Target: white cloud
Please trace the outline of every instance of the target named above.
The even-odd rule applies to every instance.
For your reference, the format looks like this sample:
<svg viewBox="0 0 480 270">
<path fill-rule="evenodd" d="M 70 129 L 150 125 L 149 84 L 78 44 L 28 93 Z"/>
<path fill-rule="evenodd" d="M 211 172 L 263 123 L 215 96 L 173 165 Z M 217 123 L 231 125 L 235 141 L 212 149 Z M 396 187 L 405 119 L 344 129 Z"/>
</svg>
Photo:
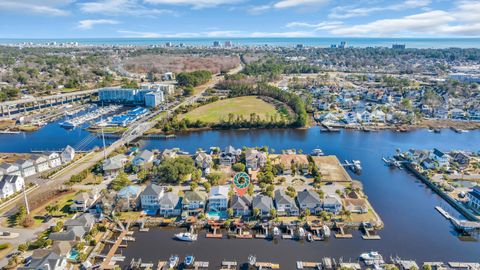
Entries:
<svg viewBox="0 0 480 270">
<path fill-rule="evenodd" d="M 239 3 L 244 1 L 242 0 L 144 0 L 145 2 L 153 4 L 177 5 L 182 5 L 191 6 L 198 9 L 201 8 L 206 8 L 215 7 L 221 5 L 226 5 Z"/>
<path fill-rule="evenodd" d="M 372 13 L 376 12 L 389 11 L 398 11 L 410 9 L 420 8 L 424 8 L 428 6 L 431 2 L 431 0 L 406 0 L 398 4 L 383 5 L 377 4 L 377 6 L 368 7 L 348 6 L 340 6 L 333 8 L 331 13 L 329 15 L 330 18 L 343 19 L 355 17 L 367 16 Z"/>
<path fill-rule="evenodd" d="M 312 32 L 250 32 L 231 30 L 222 30 L 203 32 L 191 32 L 169 33 L 142 32 L 136 31 L 120 30 L 117 32 L 124 37 L 131 38 L 187 38 L 208 37 L 229 38 L 252 37 L 309 37 L 314 36 Z"/>
<path fill-rule="evenodd" d="M 322 5 L 328 2 L 328 0 L 282 0 L 272 5 L 276 8 L 290 8 L 302 6 L 309 6 L 318 5 Z"/>
<path fill-rule="evenodd" d="M 136 16 L 145 15 L 174 14 L 176 13 L 167 9 L 163 9 L 147 8 L 141 4 L 138 0 L 101 0 L 99 1 L 82 3 L 78 3 L 82 12 L 89 13 L 96 13 L 106 15 L 132 15 Z"/>
<path fill-rule="evenodd" d="M 313 29 L 319 37 L 319 33 L 343 36 L 359 36 L 382 37 L 401 36 L 405 37 L 412 36 L 461 36 L 476 37 L 480 36 L 480 7 L 480 3 L 476 1 L 460 1 L 455 7 L 449 10 L 432 10 L 398 18 L 383 19 L 377 20 L 362 24 L 347 24 L 340 22 L 322 22 L 318 23 L 298 22 L 292 22 L 286 25 L 291 28 L 298 28 Z"/>
<path fill-rule="evenodd" d="M 82 20 L 78 22 L 78 28 L 83 29 L 90 29 L 94 27 L 96 25 L 112 25 L 119 24 L 119 22 L 115 20 L 103 19 L 89 19 L 87 20 Z"/>
<path fill-rule="evenodd" d="M 69 12 L 61 8 L 71 3 L 71 0 L 47 0 L 43 1 L 27 0 L 0 0 L 0 11 L 7 11 L 22 12 L 40 14 L 44 15 L 59 16 L 64 16 L 69 15 Z"/>
</svg>

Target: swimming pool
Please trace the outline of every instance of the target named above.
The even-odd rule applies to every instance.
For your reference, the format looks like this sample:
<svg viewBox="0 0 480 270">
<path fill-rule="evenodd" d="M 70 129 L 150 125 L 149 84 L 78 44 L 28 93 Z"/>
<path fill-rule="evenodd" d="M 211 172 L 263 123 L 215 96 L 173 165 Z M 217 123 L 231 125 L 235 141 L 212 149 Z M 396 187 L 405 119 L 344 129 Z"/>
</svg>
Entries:
<svg viewBox="0 0 480 270">
<path fill-rule="evenodd" d="M 67 259 L 72 260 L 77 260 L 79 254 L 78 251 L 77 251 L 74 249 L 72 249 L 67 256 Z"/>
<path fill-rule="evenodd" d="M 215 219 L 213 220 L 227 219 L 228 217 L 228 213 L 225 211 L 211 211 L 206 213 L 207 219 Z"/>
</svg>

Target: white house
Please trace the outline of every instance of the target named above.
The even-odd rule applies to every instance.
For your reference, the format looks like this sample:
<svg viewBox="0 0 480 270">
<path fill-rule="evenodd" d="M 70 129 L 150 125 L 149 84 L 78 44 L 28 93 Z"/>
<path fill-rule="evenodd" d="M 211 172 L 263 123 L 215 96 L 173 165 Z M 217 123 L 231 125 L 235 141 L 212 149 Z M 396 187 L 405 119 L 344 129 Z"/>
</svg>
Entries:
<svg viewBox="0 0 480 270">
<path fill-rule="evenodd" d="M 154 155 L 151 151 L 147 150 L 144 150 L 138 154 L 132 161 L 132 164 L 136 166 L 144 166 L 145 164 L 153 162 L 154 156 Z"/>
<path fill-rule="evenodd" d="M 49 153 L 47 157 L 48 157 L 48 161 L 49 165 L 50 168 L 54 168 L 60 166 L 62 163 L 62 161 L 59 153 L 55 152 L 50 152 L 52 153 Z"/>
<path fill-rule="evenodd" d="M 437 162 L 439 167 L 449 168 L 450 157 L 449 155 L 435 148 L 434 148 L 432 152 L 430 154 L 430 158 Z"/>
<path fill-rule="evenodd" d="M 43 155 L 33 155 L 29 158 L 33 161 L 37 172 L 42 172 L 47 170 L 50 168 L 49 165 L 49 161 L 47 157 Z"/>
<path fill-rule="evenodd" d="M 74 148 L 69 145 L 67 145 L 64 150 L 60 154 L 62 162 L 67 163 L 73 161 L 75 156 L 75 152 Z"/>
<path fill-rule="evenodd" d="M 478 211 L 480 211 L 480 186 L 475 186 L 472 191 L 470 191 L 467 195 L 469 200 L 468 202 L 469 206 L 477 210 Z"/>
<path fill-rule="evenodd" d="M 36 173 L 36 169 L 33 161 L 31 160 L 20 159 L 16 161 L 16 164 L 20 169 L 21 174 L 23 177 L 27 177 L 35 174 Z"/>
<path fill-rule="evenodd" d="M 368 111 L 364 111 L 364 112 L 360 114 L 361 122 L 364 123 L 370 123 L 371 121 L 371 115 Z"/>
<path fill-rule="evenodd" d="M 209 211 L 223 211 L 227 209 L 228 205 L 229 195 L 228 197 L 229 191 L 229 186 L 227 185 L 223 185 L 221 186 L 216 186 L 212 187 L 209 195 L 208 202 L 208 207 Z"/>
<path fill-rule="evenodd" d="M 20 169 L 17 165 L 13 164 L 6 163 L 2 163 L 1 165 L 0 163 L 0 175 L 21 175 L 21 173 Z"/>
<path fill-rule="evenodd" d="M 21 191 L 25 185 L 24 180 L 21 176 L 15 175 L 5 175 L 0 178 L 0 198 L 5 198 L 10 196 L 17 192 Z"/>
<path fill-rule="evenodd" d="M 382 111 L 380 110 L 376 110 L 371 113 L 371 118 L 373 121 L 380 122 L 385 122 L 386 118 L 386 114 Z"/>
<path fill-rule="evenodd" d="M 143 210 L 152 211 L 158 211 L 160 207 L 160 201 L 163 196 L 165 192 L 165 188 L 161 186 L 153 184 L 149 184 L 141 194 L 140 196 L 141 204 Z"/>
</svg>

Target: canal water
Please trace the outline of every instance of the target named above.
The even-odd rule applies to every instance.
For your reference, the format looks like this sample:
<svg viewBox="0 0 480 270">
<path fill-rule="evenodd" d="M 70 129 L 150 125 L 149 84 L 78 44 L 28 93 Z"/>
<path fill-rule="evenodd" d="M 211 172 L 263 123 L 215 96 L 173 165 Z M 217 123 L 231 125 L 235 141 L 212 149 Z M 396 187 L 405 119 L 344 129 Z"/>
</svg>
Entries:
<svg viewBox="0 0 480 270">
<path fill-rule="evenodd" d="M 278 153 L 283 149 L 296 148 L 308 153 L 319 147 L 327 154 L 337 155 L 340 160 L 360 159 L 364 170 L 360 176 L 351 175 L 363 183 L 365 192 L 373 206 L 385 223 L 385 228 L 379 232 L 381 240 L 362 240 L 358 233 L 354 231 L 354 239 L 331 239 L 326 242 L 305 243 L 289 240 L 281 240 L 277 243 L 265 240 L 232 240 L 205 239 L 202 234 L 197 243 L 185 243 L 172 240 L 174 232 L 159 229 L 144 233 L 140 232 L 135 234 L 137 242 L 129 244 L 129 248 L 123 251 L 128 263 L 133 258 L 155 262 L 160 259 L 167 259 L 172 253 L 182 256 L 194 254 L 198 259 L 210 261 L 216 267 L 223 259 L 245 261 L 249 254 L 254 254 L 262 261 L 271 261 L 280 263 L 283 269 L 293 269 L 297 260 L 319 261 L 321 257 L 328 256 L 338 258 L 343 257 L 344 261 L 355 260 L 360 253 L 373 250 L 379 251 L 385 256 L 399 256 L 406 259 L 414 259 L 419 262 L 428 261 L 480 261 L 480 244 L 477 240 L 461 238 L 457 235 L 449 222 L 434 209 L 438 204 L 455 216 L 459 214 L 417 179 L 403 170 L 389 168 L 384 165 L 381 158 L 395 153 L 396 149 L 407 150 L 411 148 L 429 149 L 436 147 L 443 150 L 460 149 L 480 151 L 480 131 L 458 134 L 446 129 L 439 134 L 421 130 L 403 133 L 389 131 L 368 133 L 352 131 L 343 131 L 339 133 L 322 133 L 315 127 L 305 130 L 258 130 L 212 131 L 178 134 L 176 139 L 163 141 L 142 141 L 142 148 L 159 149 L 178 147 L 192 153 L 198 148 L 207 149 L 211 146 L 224 147 L 229 144 L 237 147 L 267 145 Z"/>
<path fill-rule="evenodd" d="M 360 159 L 364 170 L 360 176 L 351 175 L 363 183 L 365 193 L 385 224 L 385 228 L 379 232 L 381 240 L 362 240 L 358 233 L 354 231 L 354 238 L 338 240 L 333 238 L 326 242 L 305 243 L 289 240 L 282 240 L 275 242 L 264 240 L 231 240 L 205 239 L 202 234 L 197 243 L 185 243 L 172 240 L 175 231 L 155 229 L 147 233 L 139 232 L 135 234 L 136 242 L 130 243 L 128 248 L 122 251 L 127 263 L 133 258 L 154 262 L 167 259 L 172 254 L 177 254 L 182 257 L 193 254 L 200 260 L 210 261 L 211 265 L 218 266 L 222 260 L 232 260 L 245 261 L 249 254 L 255 254 L 259 261 L 271 261 L 280 263 L 283 269 L 293 269 L 297 260 L 319 261 L 323 256 L 355 260 L 360 253 L 373 250 L 379 251 L 385 256 L 399 256 L 406 259 L 414 259 L 419 262 L 428 261 L 480 261 L 480 241 L 462 238 L 455 233 L 450 223 L 433 208 L 439 205 L 454 215 L 459 215 L 442 200 L 418 180 L 404 170 L 392 169 L 384 166 L 381 158 L 395 153 L 396 149 L 407 150 L 411 148 L 429 149 L 436 147 L 443 150 L 460 149 L 480 151 L 480 131 L 457 134 L 450 130 L 443 130 L 439 134 L 421 130 L 403 133 L 389 131 L 375 132 L 342 131 L 338 133 L 323 133 L 316 127 L 304 130 L 259 130 L 207 131 L 177 134 L 176 139 L 140 141 L 143 149 L 161 149 L 177 147 L 192 153 L 198 148 L 207 149 L 212 146 L 224 147 L 230 145 L 237 147 L 267 145 L 278 153 L 283 149 L 302 149 L 306 154 L 319 147 L 327 154 L 337 155 L 340 160 Z M 38 148 L 47 149 L 61 148 L 68 144 L 74 145 L 84 139 L 89 133 L 76 129 L 68 132 L 54 125 L 46 127 L 35 133 L 26 135 L 0 135 L 0 152 L 23 152 Z M 102 144 L 99 140 L 91 143 L 90 147 Z"/>
</svg>

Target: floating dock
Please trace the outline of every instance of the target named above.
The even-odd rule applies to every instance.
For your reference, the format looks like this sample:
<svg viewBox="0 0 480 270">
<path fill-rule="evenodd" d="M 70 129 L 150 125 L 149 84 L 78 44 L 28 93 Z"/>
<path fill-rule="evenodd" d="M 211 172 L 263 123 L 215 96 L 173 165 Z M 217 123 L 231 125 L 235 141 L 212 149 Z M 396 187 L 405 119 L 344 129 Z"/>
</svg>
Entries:
<svg viewBox="0 0 480 270">
<path fill-rule="evenodd" d="M 308 268 L 316 269 L 320 269 L 322 265 L 318 262 L 309 262 L 297 261 L 297 269 L 310 269 Z"/>
</svg>

